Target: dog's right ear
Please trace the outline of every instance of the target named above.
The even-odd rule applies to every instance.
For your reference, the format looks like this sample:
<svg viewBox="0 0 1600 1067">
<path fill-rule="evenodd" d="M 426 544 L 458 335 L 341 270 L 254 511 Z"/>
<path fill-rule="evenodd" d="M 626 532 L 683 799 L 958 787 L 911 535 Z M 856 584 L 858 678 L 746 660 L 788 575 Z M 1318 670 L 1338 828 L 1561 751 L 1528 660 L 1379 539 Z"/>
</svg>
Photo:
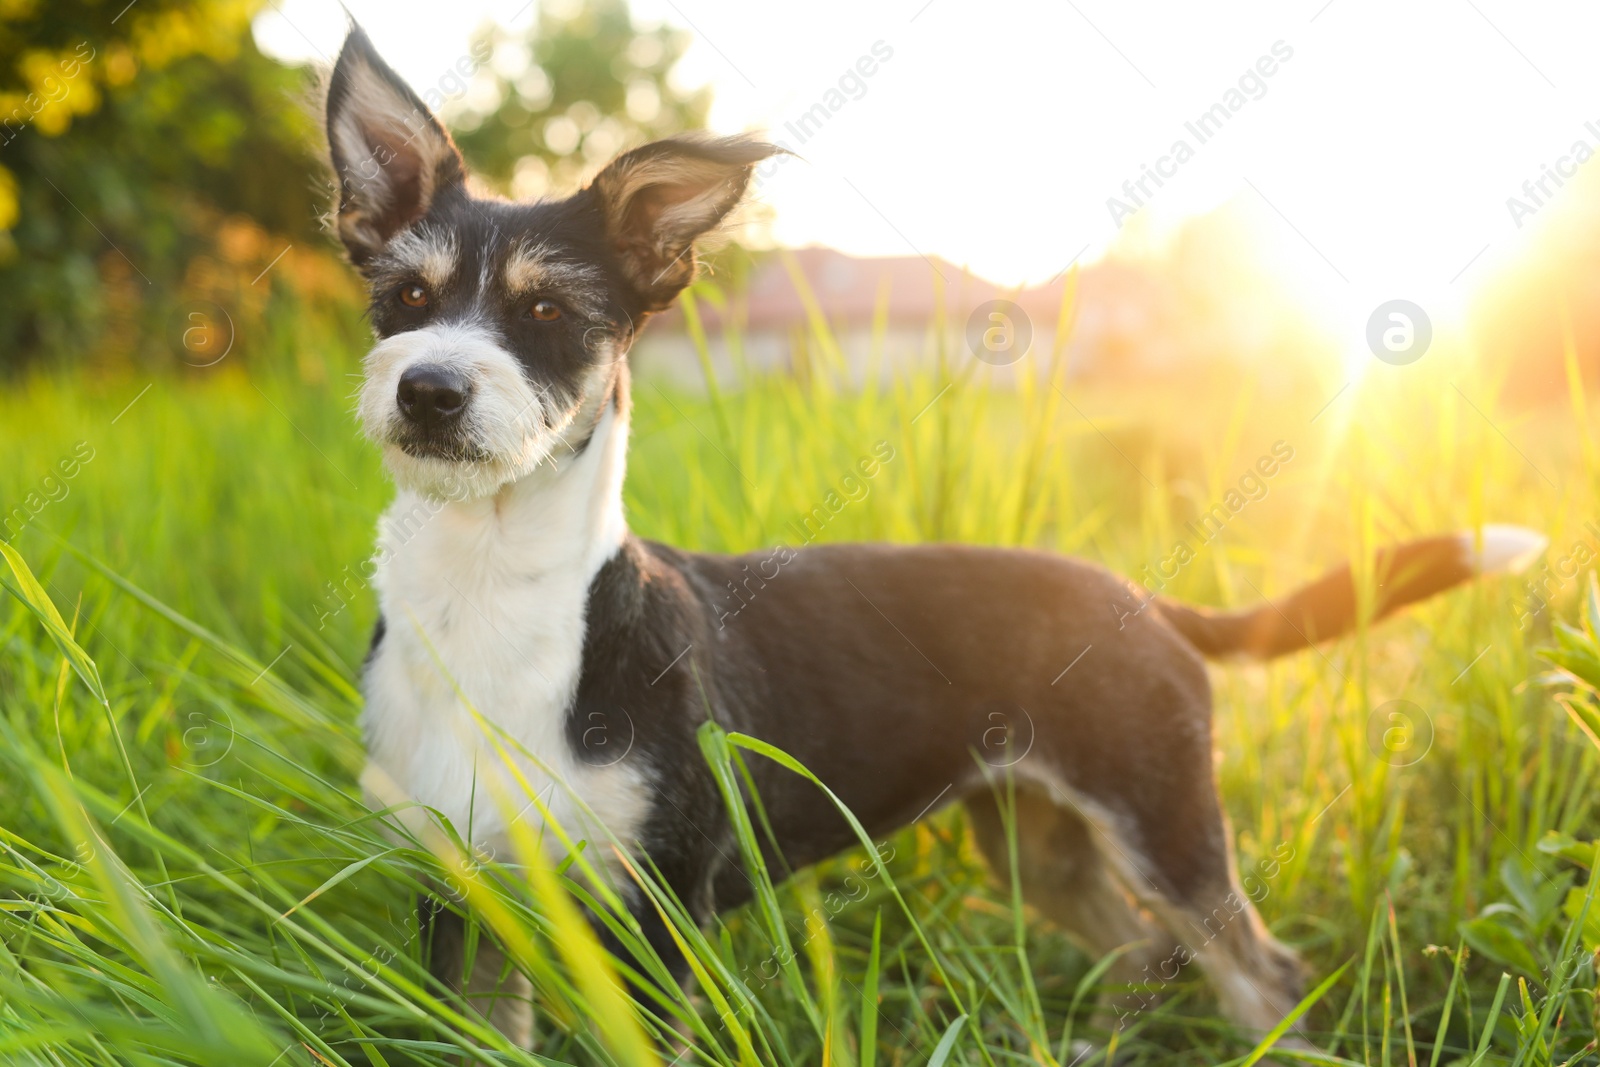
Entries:
<svg viewBox="0 0 1600 1067">
<path fill-rule="evenodd" d="M 353 262 L 359 266 L 383 248 L 392 237 L 424 215 L 440 193 L 465 182 L 463 160 L 444 127 L 421 100 L 379 56 L 362 28 L 353 25 L 329 79 L 326 106 L 326 133 L 338 191 L 336 229 Z"/>
<path fill-rule="evenodd" d="M 619 156 L 600 172 L 586 192 L 599 206 L 608 235 L 616 250 L 626 276 L 649 310 L 663 310 L 696 275 L 694 243 L 722 223 L 744 196 L 756 163 L 785 150 L 745 135 L 720 138 L 704 134 L 685 134 L 648 144 Z"/>
</svg>

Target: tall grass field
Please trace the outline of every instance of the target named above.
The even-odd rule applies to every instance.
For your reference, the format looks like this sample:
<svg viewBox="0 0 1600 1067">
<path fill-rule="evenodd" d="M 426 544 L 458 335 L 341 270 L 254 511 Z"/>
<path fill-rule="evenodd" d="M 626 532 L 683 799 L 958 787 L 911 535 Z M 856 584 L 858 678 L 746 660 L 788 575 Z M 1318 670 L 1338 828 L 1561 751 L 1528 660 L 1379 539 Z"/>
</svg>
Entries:
<svg viewBox="0 0 1600 1067">
<path fill-rule="evenodd" d="M 1248 605 L 1391 540 L 1503 521 L 1542 529 L 1552 547 L 1531 573 L 1466 586 L 1345 640 L 1268 664 L 1214 668 L 1216 768 L 1245 886 L 1275 933 L 1301 951 L 1313 971 L 1295 1024 L 1323 1053 L 1279 1051 L 1220 1022 L 1199 975 L 1152 976 L 1149 1004 L 1113 1039 L 1090 1024 L 1103 966 L 1033 915 L 982 865 L 958 807 L 797 875 L 757 870 L 758 899 L 698 930 L 637 855 L 630 867 L 692 958 L 695 982 L 681 990 L 650 962 L 627 988 L 584 917 L 590 909 L 644 953 L 593 860 L 611 841 L 571 842 L 559 864 L 529 840 L 512 855 L 473 854 L 448 827 L 409 838 L 361 801 L 358 673 L 375 614 L 368 562 L 390 486 L 350 415 L 365 329 L 354 314 L 334 325 L 257 338 L 209 369 L 21 379 L 0 393 L 5 594 L 0 620 L 0 1063 L 24 1065 L 686 1064 L 868 1066 L 1308 1063 L 1594 1065 L 1600 906 L 1593 889 L 1600 747 L 1600 598 L 1588 576 L 1600 548 L 1600 457 L 1581 377 L 1542 407 L 1504 401 L 1501 365 L 1445 337 L 1416 365 L 1352 364 L 1301 390 L 1244 366 L 1196 380 L 1081 380 L 1050 350 L 1029 354 L 1002 387 L 935 323 L 921 370 L 851 375 L 820 323 L 805 375 L 737 373 L 696 391 L 636 380 L 627 507 L 637 534 L 700 550 L 739 550 L 809 540 L 958 541 L 1075 553 L 1195 603 Z M 515 1050 L 427 974 L 417 915 L 424 885 L 445 885 L 480 935 L 503 943 L 537 989 L 538 1050 Z M 702 749 L 734 796 L 757 742 L 707 728 Z M 758 797 L 735 822 L 748 853 L 761 835 Z M 1222 502 L 1228 517 L 1200 539 L 1190 524 Z"/>
</svg>

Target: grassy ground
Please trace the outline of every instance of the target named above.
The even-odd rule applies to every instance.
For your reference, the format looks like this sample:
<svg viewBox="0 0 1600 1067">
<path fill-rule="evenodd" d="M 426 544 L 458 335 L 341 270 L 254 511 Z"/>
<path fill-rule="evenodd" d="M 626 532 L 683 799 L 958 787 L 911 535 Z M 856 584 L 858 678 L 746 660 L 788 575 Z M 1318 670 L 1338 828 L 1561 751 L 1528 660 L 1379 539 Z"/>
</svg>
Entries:
<svg viewBox="0 0 1600 1067">
<path fill-rule="evenodd" d="M 269 338 L 215 367 L 173 376 L 21 381 L 0 394 L 6 449 L 0 493 L 14 532 L 0 619 L 0 1058 L 4 1063 L 452 1063 L 473 1041 L 496 1042 L 423 976 L 414 915 L 415 889 L 450 865 L 480 915 L 534 974 L 544 1015 L 540 1052 L 476 1051 L 482 1062 L 653 1063 L 669 1026 L 696 1035 L 679 1064 L 1068 1064 L 1092 1002 L 1096 965 L 990 884 L 954 809 L 889 841 L 879 868 L 864 848 L 779 886 L 703 935 L 682 927 L 702 975 L 693 999 L 666 992 L 640 1012 L 621 1001 L 566 892 L 580 868 L 455 856 L 446 840 L 395 848 L 359 803 L 356 673 L 374 611 L 363 568 L 388 487 L 348 416 L 361 330 L 353 321 L 326 336 Z M 1304 1023 L 1341 1062 L 1593 1064 L 1596 919 L 1586 916 L 1598 750 L 1573 719 L 1592 706 L 1582 687 L 1543 678 L 1563 620 L 1578 619 L 1588 561 L 1600 552 L 1594 436 L 1581 400 L 1513 411 L 1498 404 L 1496 374 L 1447 342 L 1411 367 L 1374 366 L 1342 392 L 1331 371 L 1314 391 L 1273 391 L 1246 370 L 1196 385 L 1053 386 L 1041 353 L 1017 394 L 990 392 L 974 362 L 950 352 L 946 370 L 863 390 L 840 387 L 826 370 L 699 397 L 638 385 L 628 501 L 635 531 L 689 547 L 726 550 L 799 539 L 792 524 L 820 505 L 831 510 L 822 538 L 1029 544 L 1083 555 L 1130 574 L 1165 572 L 1187 521 L 1226 496 L 1277 443 L 1293 452 L 1163 591 L 1210 604 L 1250 603 L 1376 542 L 1490 520 L 1536 525 L 1553 538 L 1539 602 L 1505 579 L 1459 591 L 1345 642 L 1270 665 L 1216 670 L 1218 774 L 1247 882 L 1269 924 L 1331 982 Z M 1128 1063 L 1216 1064 L 1249 1056 L 1252 1044 L 1216 1021 L 1201 983 L 1186 974 L 1118 1040 Z M 1600 682 L 1592 636 L 1567 635 L 1566 666 Z M 845 480 L 880 441 L 895 454 L 870 481 Z M 737 769 L 738 740 L 707 736 L 708 757 Z"/>
</svg>

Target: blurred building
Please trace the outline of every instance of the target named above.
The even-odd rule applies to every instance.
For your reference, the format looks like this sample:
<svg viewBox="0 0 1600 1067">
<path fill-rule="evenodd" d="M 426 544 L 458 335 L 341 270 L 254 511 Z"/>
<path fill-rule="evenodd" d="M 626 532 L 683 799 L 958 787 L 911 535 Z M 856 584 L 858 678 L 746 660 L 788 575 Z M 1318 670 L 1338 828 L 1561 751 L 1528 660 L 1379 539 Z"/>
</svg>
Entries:
<svg viewBox="0 0 1600 1067">
<path fill-rule="evenodd" d="M 874 373 L 883 378 L 912 366 L 933 366 L 938 357 L 942 322 L 945 356 L 954 370 L 975 359 L 972 343 L 989 325 L 987 302 L 1008 301 L 1019 312 L 1010 325 L 1017 337 L 1032 333 L 1026 361 L 1050 360 L 1069 280 L 1066 275 L 1037 286 L 1009 290 L 942 260 L 917 256 L 860 258 L 827 247 L 768 253 L 758 260 L 743 291 L 731 293 L 724 307 L 695 303 L 720 382 L 737 380 L 737 366 L 756 373 L 783 371 L 802 375 L 841 360 L 853 381 Z M 1107 259 L 1078 270 L 1065 351 L 1070 377 L 1170 376 L 1215 367 L 1217 361 L 1261 356 L 1281 339 L 1274 319 L 1237 289 L 1223 301 L 1207 290 L 1217 284 L 1202 262 L 1190 257 L 1194 277 L 1174 263 Z M 693 387 L 703 381 L 703 372 L 683 309 L 676 306 L 651 323 L 634 354 L 638 373 Z M 1000 385 L 1013 380 L 1020 362 L 1005 364 L 1003 357 L 989 359 Z"/>
</svg>

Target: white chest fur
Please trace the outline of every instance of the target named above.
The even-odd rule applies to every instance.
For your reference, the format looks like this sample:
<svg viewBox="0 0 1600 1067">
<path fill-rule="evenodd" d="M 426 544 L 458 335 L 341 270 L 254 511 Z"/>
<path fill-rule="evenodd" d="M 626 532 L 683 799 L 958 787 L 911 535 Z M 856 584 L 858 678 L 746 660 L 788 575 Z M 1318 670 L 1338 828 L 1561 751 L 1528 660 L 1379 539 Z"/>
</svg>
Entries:
<svg viewBox="0 0 1600 1067">
<path fill-rule="evenodd" d="M 644 773 L 636 753 L 603 767 L 579 758 L 568 738 L 567 719 L 580 677 L 589 582 L 625 537 L 621 492 L 627 440 L 627 419 L 608 408 L 583 452 L 543 465 L 490 498 L 440 504 L 403 491 L 380 524 L 379 565 L 375 580 L 387 631 L 367 670 L 365 725 L 369 763 L 364 782 L 379 803 L 393 803 L 393 792 L 440 811 L 464 839 L 508 859 L 507 819 L 529 821 L 554 856 L 562 851 L 557 834 L 541 833 L 541 804 L 572 839 L 599 837 L 594 818 L 623 842 L 632 842 L 649 808 Z"/>
</svg>

